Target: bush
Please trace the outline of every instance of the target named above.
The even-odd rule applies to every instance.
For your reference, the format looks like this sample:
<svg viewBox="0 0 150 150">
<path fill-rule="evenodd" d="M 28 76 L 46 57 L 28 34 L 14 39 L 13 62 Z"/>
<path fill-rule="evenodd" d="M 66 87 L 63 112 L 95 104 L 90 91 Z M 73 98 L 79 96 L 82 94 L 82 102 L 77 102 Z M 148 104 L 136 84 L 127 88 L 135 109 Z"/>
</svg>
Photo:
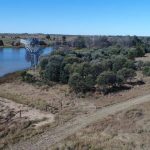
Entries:
<svg viewBox="0 0 150 150">
<path fill-rule="evenodd" d="M 143 47 L 138 47 L 136 50 L 136 57 L 141 57 L 145 56 L 145 51 Z"/>
<path fill-rule="evenodd" d="M 48 63 L 48 59 L 44 58 L 46 59 L 42 59 L 40 62 L 40 64 L 41 70 L 45 70 Z"/>
<path fill-rule="evenodd" d="M 43 71 L 43 76 L 46 80 L 47 79 L 51 81 L 58 82 L 60 81 L 61 62 L 62 64 L 63 58 L 63 57 L 59 55 L 54 55 L 50 57 L 49 62 L 46 67 L 44 73 Z"/>
<path fill-rule="evenodd" d="M 53 51 L 47 60 L 42 60 L 40 64 L 41 68 L 41 77 L 47 81 L 51 81 L 64 83 L 65 84 L 69 84 L 71 88 L 78 92 L 86 92 L 94 89 L 96 83 L 101 87 L 105 89 L 111 88 L 111 87 L 115 88 L 120 86 L 124 84 L 129 79 L 131 80 L 136 74 L 135 72 L 138 67 L 133 58 L 137 55 L 137 50 L 136 48 L 129 48 L 125 49 L 120 47 L 108 47 L 110 48 L 98 49 L 92 49 L 90 50 L 84 49 L 76 51 Z M 81 48 L 85 37 L 78 37 L 78 39 L 76 42 L 80 45 L 77 45 Z M 138 55 L 141 55 L 139 51 Z"/>
<path fill-rule="evenodd" d="M 72 89 L 77 92 L 81 92 L 85 93 L 85 92 L 89 91 L 94 87 L 95 83 L 93 78 L 92 75 L 88 75 L 84 77 L 83 77 L 78 73 L 74 73 L 70 76 L 69 80 L 69 84 Z"/>
<path fill-rule="evenodd" d="M 143 69 L 143 74 L 146 76 L 150 76 L 150 66 L 145 66 Z"/>
<path fill-rule="evenodd" d="M 131 59 L 135 59 L 137 55 L 136 49 L 134 48 L 130 49 L 128 51 L 128 58 Z"/>
<path fill-rule="evenodd" d="M 50 40 L 51 38 L 49 34 L 47 34 L 46 37 L 46 39 Z"/>
<path fill-rule="evenodd" d="M 23 81 L 30 83 L 32 83 L 36 82 L 36 80 L 34 76 L 28 73 L 26 72 L 28 71 L 23 71 L 22 73 L 21 71 L 21 76 Z"/>
<path fill-rule="evenodd" d="M 63 61 L 61 65 L 60 74 L 60 81 L 63 83 L 68 83 L 69 78 L 70 74 L 71 66 L 75 63 L 81 63 L 82 61 L 83 60 L 77 57 L 73 56 L 68 55 L 70 56 L 66 56 Z"/>
<path fill-rule="evenodd" d="M 76 47 L 78 49 L 86 48 L 85 41 L 84 37 L 80 36 L 79 37 L 78 36 L 74 42 L 74 47 Z"/>
<path fill-rule="evenodd" d="M 70 74 L 70 70 L 71 66 L 70 64 L 62 64 L 60 74 L 60 82 L 66 84 L 68 83 L 69 78 Z"/>
<path fill-rule="evenodd" d="M 128 68 L 124 68 L 120 70 L 119 70 L 117 74 L 121 77 L 122 77 L 122 80 L 123 78 L 126 83 L 129 78 L 130 80 L 134 77 L 136 76 L 135 70 Z"/>
<path fill-rule="evenodd" d="M 117 78 L 115 74 L 116 73 L 114 73 L 110 71 L 106 71 L 102 73 L 97 77 L 97 84 L 100 86 L 106 87 L 107 86 L 112 86 L 116 84 L 117 82 Z"/>
<path fill-rule="evenodd" d="M 0 46 L 4 46 L 4 44 L 2 40 L 0 40 Z"/>
<path fill-rule="evenodd" d="M 26 78 L 27 71 L 22 71 L 21 74 L 22 80 L 25 81 L 25 76 Z"/>
<path fill-rule="evenodd" d="M 112 56 L 112 58 L 113 64 L 112 69 L 115 73 L 116 72 L 124 67 L 124 66 L 127 61 L 127 59 L 123 56 L 119 56 L 121 55 L 118 56 L 113 58 Z"/>
</svg>

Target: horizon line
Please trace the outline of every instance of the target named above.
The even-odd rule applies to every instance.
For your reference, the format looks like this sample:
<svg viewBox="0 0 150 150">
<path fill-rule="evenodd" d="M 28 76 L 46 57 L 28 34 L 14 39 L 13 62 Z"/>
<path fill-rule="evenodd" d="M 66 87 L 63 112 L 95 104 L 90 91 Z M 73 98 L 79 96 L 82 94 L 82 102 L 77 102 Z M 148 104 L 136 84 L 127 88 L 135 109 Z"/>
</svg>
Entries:
<svg viewBox="0 0 150 150">
<path fill-rule="evenodd" d="M 109 34 L 111 35 L 107 34 L 71 34 L 57 33 L 48 33 L 40 32 L 42 33 L 38 32 L 40 33 L 36 32 L 32 32 L 34 33 L 28 32 L 15 32 L 17 33 L 11 32 L 3 32 L 5 33 L 1 32 L 0 31 L 0 35 L 3 34 L 15 34 L 13 35 L 18 34 L 18 35 L 21 34 L 19 35 L 23 34 L 36 35 L 40 34 L 47 35 L 59 35 L 74 36 L 113 36 L 111 37 L 116 36 L 120 36 L 125 37 L 129 36 L 134 37 L 132 36 L 145 37 L 150 37 L 150 35 L 141 35 L 131 34 L 133 35 L 127 34 L 121 34 L 123 35 L 115 34 Z"/>
</svg>

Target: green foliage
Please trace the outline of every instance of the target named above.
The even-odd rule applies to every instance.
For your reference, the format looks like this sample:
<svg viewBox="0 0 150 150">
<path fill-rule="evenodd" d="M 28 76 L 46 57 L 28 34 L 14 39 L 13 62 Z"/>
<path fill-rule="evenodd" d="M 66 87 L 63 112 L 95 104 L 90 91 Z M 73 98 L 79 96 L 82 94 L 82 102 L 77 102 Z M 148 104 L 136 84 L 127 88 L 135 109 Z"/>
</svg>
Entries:
<svg viewBox="0 0 150 150">
<path fill-rule="evenodd" d="M 95 83 L 95 82 L 92 75 L 88 74 L 90 75 L 82 76 L 78 73 L 74 73 L 70 76 L 69 80 L 69 84 L 72 88 L 74 90 L 77 92 L 84 92 L 82 93 L 89 91 L 94 87 Z"/>
<path fill-rule="evenodd" d="M 61 64 L 63 60 L 63 57 L 59 55 L 54 55 L 50 57 L 49 62 L 47 65 L 43 76 L 44 76 L 44 78 L 49 80 L 52 81 L 59 82 L 60 78 L 60 74 Z"/>
<path fill-rule="evenodd" d="M 25 81 L 25 77 L 27 73 L 27 71 L 22 71 L 21 74 L 22 80 Z"/>
<path fill-rule="evenodd" d="M 48 59 L 44 58 L 46 59 L 42 59 L 40 62 L 40 66 L 42 70 L 46 69 L 46 67 L 48 63 Z"/>
<path fill-rule="evenodd" d="M 132 48 L 128 50 L 128 58 L 131 59 L 132 59 L 136 58 L 137 54 L 136 49 L 134 48 Z"/>
<path fill-rule="evenodd" d="M 51 38 L 49 34 L 47 34 L 46 37 L 46 39 L 50 40 Z"/>
<path fill-rule="evenodd" d="M 146 76 L 150 76 L 150 66 L 145 66 L 143 69 L 143 74 Z"/>
<path fill-rule="evenodd" d="M 3 40 L 0 40 L 0 46 L 4 46 Z"/>
<path fill-rule="evenodd" d="M 113 56 L 112 59 L 113 63 L 112 70 L 116 72 L 124 67 L 127 61 L 127 58 L 123 56 L 119 55 L 117 56 Z"/>
<path fill-rule="evenodd" d="M 78 49 L 86 48 L 85 40 L 84 37 L 80 36 L 79 37 L 78 36 L 74 42 L 74 47 L 76 47 Z"/>
<path fill-rule="evenodd" d="M 118 46 L 112 46 L 114 47 L 110 47 L 102 49 L 89 49 L 91 50 L 84 49 L 76 51 L 54 51 L 49 57 L 49 58 L 40 63 L 41 69 L 41 75 L 45 80 L 50 81 L 58 82 L 66 84 L 70 84 L 69 85 L 74 91 L 79 92 L 85 92 L 90 91 L 95 89 L 96 85 L 96 83 L 101 90 L 101 88 L 106 90 L 110 88 L 120 87 L 121 86 L 129 80 L 132 80 L 135 75 L 136 75 L 136 70 L 138 69 L 137 62 L 136 64 L 134 58 L 138 56 L 142 56 L 144 53 L 142 54 L 143 49 L 139 48 L 122 48 Z M 85 47 L 81 44 L 85 40 L 83 37 L 78 37 L 77 43 L 80 45 L 77 45 L 81 48 Z M 134 44 L 138 47 L 140 45 L 136 44 Z"/>
<path fill-rule="evenodd" d="M 145 55 L 145 51 L 143 47 L 142 46 L 140 47 L 141 46 L 137 47 L 136 52 L 136 57 L 143 57 Z"/>
<path fill-rule="evenodd" d="M 122 78 L 126 83 L 129 78 L 130 80 L 134 77 L 136 76 L 135 70 L 128 68 L 124 68 L 120 70 L 119 70 L 117 74 L 121 77 L 122 77 Z"/>
<path fill-rule="evenodd" d="M 66 45 L 66 36 L 62 36 L 62 39 L 63 45 Z"/>
<path fill-rule="evenodd" d="M 116 74 L 110 71 L 106 71 L 102 73 L 97 77 L 97 84 L 100 86 L 106 87 L 107 86 L 112 86 L 116 84 L 117 82 L 117 76 L 115 75 Z"/>
<path fill-rule="evenodd" d="M 22 80 L 29 83 L 32 83 L 36 82 L 36 81 L 35 77 L 31 74 L 27 73 L 27 71 L 22 71 L 21 74 Z"/>
</svg>

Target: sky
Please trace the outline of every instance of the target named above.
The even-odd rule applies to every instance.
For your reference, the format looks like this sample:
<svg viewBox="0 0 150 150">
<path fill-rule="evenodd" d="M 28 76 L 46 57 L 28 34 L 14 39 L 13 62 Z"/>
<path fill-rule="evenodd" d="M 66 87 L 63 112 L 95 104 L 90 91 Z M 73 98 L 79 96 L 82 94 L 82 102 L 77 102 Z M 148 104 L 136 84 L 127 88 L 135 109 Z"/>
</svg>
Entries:
<svg viewBox="0 0 150 150">
<path fill-rule="evenodd" d="M 150 36 L 150 0 L 0 0 L 0 33 L 35 33 L 58 34 L 91 35 L 133 35 Z"/>
</svg>

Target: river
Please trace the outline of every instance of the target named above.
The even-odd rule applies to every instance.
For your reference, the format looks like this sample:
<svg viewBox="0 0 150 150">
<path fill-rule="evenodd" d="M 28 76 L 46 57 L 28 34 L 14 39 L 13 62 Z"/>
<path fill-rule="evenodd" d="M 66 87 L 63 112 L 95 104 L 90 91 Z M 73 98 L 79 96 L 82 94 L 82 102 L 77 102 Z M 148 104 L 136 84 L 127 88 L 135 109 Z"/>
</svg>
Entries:
<svg viewBox="0 0 150 150">
<path fill-rule="evenodd" d="M 11 73 L 17 71 L 18 71 L 29 68 L 31 65 L 30 57 L 29 56 L 25 48 L 0 48 L 0 77 L 1 77 L 9 73 Z M 42 52 L 43 52 L 42 55 L 44 55 L 49 54 L 52 50 L 52 48 L 50 47 L 46 47 L 48 48 L 44 48 Z"/>
</svg>

